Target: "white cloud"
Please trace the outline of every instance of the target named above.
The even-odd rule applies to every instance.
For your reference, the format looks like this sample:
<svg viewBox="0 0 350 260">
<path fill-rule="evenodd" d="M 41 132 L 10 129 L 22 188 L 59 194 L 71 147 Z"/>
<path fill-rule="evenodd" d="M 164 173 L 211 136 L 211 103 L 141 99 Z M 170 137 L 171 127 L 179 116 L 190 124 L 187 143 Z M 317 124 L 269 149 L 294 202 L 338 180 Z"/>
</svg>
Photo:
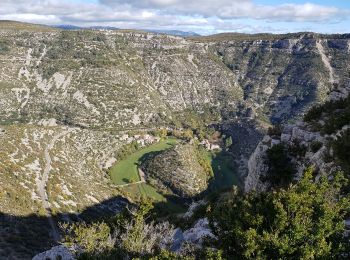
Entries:
<svg viewBox="0 0 350 260">
<path fill-rule="evenodd" d="M 345 18 L 350 14 L 349 10 L 341 10 L 335 7 L 322 6 L 310 3 L 300 4 L 262 5 L 257 5 L 251 0 L 132 0 L 101 0 L 96 3 L 87 3 L 64 0 L 0 0 L 0 19 L 10 19 L 22 21 L 50 24 L 102 25 L 110 25 L 125 28 L 144 28 L 191 29 L 219 31 L 245 27 L 249 31 L 258 28 L 251 25 L 242 24 L 241 20 L 247 19 L 272 22 L 336 22 Z"/>
<path fill-rule="evenodd" d="M 213 16 L 225 19 L 243 18 L 264 19 L 271 20 L 275 19 L 282 20 L 309 21 L 307 20 L 316 21 L 331 19 L 335 17 L 344 16 L 349 14 L 349 11 L 344 11 L 337 9 L 339 8 L 318 5 L 310 3 L 300 4 L 283 4 L 274 6 L 253 4 L 255 3 L 250 0 L 203 0 L 199 1 L 183 0 L 100 0 L 101 3 L 112 8 L 117 8 L 121 6 L 127 6 L 136 9 L 150 9 L 157 10 L 162 13 L 180 14 L 187 15 L 201 15 L 205 17 L 211 17 Z"/>
</svg>

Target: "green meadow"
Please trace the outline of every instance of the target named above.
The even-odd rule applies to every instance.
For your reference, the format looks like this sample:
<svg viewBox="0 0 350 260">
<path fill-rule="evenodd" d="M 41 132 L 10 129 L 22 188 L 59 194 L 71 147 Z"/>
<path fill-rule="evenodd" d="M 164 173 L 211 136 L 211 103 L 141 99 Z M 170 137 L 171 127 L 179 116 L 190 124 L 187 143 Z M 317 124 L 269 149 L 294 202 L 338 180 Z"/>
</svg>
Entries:
<svg viewBox="0 0 350 260">
<path fill-rule="evenodd" d="M 142 157 L 147 154 L 152 152 L 156 152 L 164 150 L 170 148 L 175 145 L 178 141 L 177 139 L 167 138 L 155 144 L 153 144 L 145 148 L 141 149 L 130 155 L 125 159 L 118 162 L 112 167 L 110 173 L 113 183 L 117 185 L 121 185 L 130 183 L 140 181 L 138 170 L 138 166 Z"/>
</svg>

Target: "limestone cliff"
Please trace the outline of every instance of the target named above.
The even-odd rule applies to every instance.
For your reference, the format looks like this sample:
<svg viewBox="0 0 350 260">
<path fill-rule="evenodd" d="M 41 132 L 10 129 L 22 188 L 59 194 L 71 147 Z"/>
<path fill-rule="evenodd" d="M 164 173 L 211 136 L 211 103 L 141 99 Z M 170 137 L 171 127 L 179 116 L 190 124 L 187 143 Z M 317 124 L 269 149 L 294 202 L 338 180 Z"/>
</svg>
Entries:
<svg viewBox="0 0 350 260">
<path fill-rule="evenodd" d="M 302 175 L 306 167 L 313 165 L 320 175 L 329 174 L 336 170 L 340 169 L 334 162 L 334 160 L 329 160 L 329 156 L 332 156 L 332 149 L 330 146 L 330 141 L 335 140 L 350 127 L 350 121 L 344 122 L 339 129 L 335 129 L 333 133 L 327 134 L 322 131 L 322 126 L 324 126 L 329 118 L 327 114 L 322 113 L 321 118 L 317 118 L 318 122 L 310 122 L 298 121 L 293 124 L 286 124 L 278 135 L 266 135 L 249 158 L 248 165 L 248 174 L 245 180 L 245 191 L 249 191 L 254 190 L 259 191 L 263 191 L 269 188 L 269 183 L 263 182 L 263 177 L 269 174 L 268 171 L 269 169 L 266 151 L 275 145 L 282 143 L 283 145 L 292 149 L 296 146 L 303 151 L 303 157 L 296 154 L 290 154 L 292 160 L 296 165 L 296 173 L 295 178 L 299 179 Z M 329 100 L 335 101 L 343 98 L 347 98 L 350 92 L 350 80 L 348 83 L 339 87 L 329 95 Z M 341 113 L 340 108 L 335 113 Z"/>
</svg>

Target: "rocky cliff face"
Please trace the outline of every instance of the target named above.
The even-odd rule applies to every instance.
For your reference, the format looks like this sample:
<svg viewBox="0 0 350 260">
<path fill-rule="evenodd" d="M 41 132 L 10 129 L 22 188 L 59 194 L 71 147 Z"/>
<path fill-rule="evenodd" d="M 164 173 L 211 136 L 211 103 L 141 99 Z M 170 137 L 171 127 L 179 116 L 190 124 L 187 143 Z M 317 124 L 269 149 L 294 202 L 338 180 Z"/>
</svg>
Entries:
<svg viewBox="0 0 350 260">
<path fill-rule="evenodd" d="M 6 30 L 0 32 L 2 48 L 0 53 L 2 65 L 0 94 L 2 98 L 0 104 L 2 122 L 37 122 L 44 118 L 54 118 L 61 123 L 89 127 L 137 128 L 150 125 L 154 122 L 165 123 L 170 121 L 174 112 L 189 109 L 201 112 L 205 107 L 228 112 L 232 115 L 254 117 L 268 121 L 282 121 L 297 115 L 315 102 L 324 100 L 334 84 L 348 72 L 349 36 L 325 36 L 314 34 L 295 34 L 280 36 L 265 36 L 261 39 L 238 38 L 233 35 L 224 39 L 214 37 L 209 41 L 199 38 L 188 40 L 179 37 L 138 32 L 116 31 L 62 31 L 54 30 L 50 32 Z"/>
<path fill-rule="evenodd" d="M 216 43 L 215 48 L 225 64 L 231 69 L 233 74 L 238 78 L 238 82 L 244 93 L 245 104 L 252 109 L 254 113 L 273 122 L 282 122 L 298 115 L 315 102 L 325 100 L 329 92 L 339 83 L 340 79 L 347 77 L 349 66 L 349 41 L 348 36 L 339 37 L 325 36 L 313 34 L 304 34 L 300 33 L 281 36 L 266 36 L 253 40 L 233 40 Z"/>
<path fill-rule="evenodd" d="M 172 113 L 186 109 L 199 111 L 206 107 L 222 107 L 229 103 L 233 105 L 242 98 L 242 92 L 230 70 L 211 57 L 212 53 L 208 51 L 204 45 L 198 45 L 178 37 L 145 33 L 119 32 L 89 32 L 91 31 L 35 33 L 7 31 L 1 33 L 1 38 L 6 39 L 8 49 L 0 55 L 4 64 L 0 79 L 2 100 L 0 105 L 2 113 L 2 121 L 14 121 L 37 122 L 43 118 L 54 118 L 63 124 L 104 128 L 138 128 L 151 125 L 155 122 L 164 123 L 171 119 Z"/>
<path fill-rule="evenodd" d="M 340 168 L 331 160 L 327 159 L 332 153 L 330 146 L 330 141 L 335 140 L 345 131 L 349 128 L 350 121 L 338 129 L 333 133 L 329 134 L 322 133 L 320 127 L 315 126 L 315 122 L 305 122 L 301 120 L 293 124 L 286 124 L 279 135 L 266 135 L 256 148 L 250 157 L 248 163 L 248 174 L 245 180 L 245 191 L 249 191 L 253 190 L 260 191 L 264 191 L 269 188 L 270 183 L 262 181 L 267 174 L 269 169 L 267 155 L 267 150 L 278 144 L 282 144 L 288 148 L 292 148 L 297 145 L 299 149 L 303 150 L 304 155 L 300 157 L 296 154 L 290 155 L 292 162 L 296 164 L 296 173 L 295 178 L 299 180 L 307 166 L 313 166 L 320 176 L 325 174 L 329 174 Z M 329 100 L 336 100 L 348 97 L 350 90 L 350 80 L 349 82 L 339 86 L 329 94 Z M 317 122 L 318 126 L 324 125 L 328 117 L 323 113 Z"/>
</svg>

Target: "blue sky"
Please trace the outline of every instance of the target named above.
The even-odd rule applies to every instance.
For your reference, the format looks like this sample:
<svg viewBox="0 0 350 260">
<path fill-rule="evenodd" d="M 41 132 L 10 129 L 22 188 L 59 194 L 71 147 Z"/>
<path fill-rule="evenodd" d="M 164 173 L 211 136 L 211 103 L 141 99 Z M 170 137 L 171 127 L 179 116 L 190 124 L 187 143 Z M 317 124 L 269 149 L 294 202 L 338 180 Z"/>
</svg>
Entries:
<svg viewBox="0 0 350 260">
<path fill-rule="evenodd" d="M 68 0 L 0 0 L 0 19 L 13 20 L 53 25 L 62 24 L 69 24 L 81 26 L 102 25 L 114 26 L 120 28 L 145 29 L 174 29 L 188 31 L 193 31 L 203 34 L 208 34 L 231 31 L 236 32 L 255 33 L 262 32 L 281 33 L 301 31 L 311 31 L 323 33 L 350 33 L 350 1 L 346 0 L 342 1 L 338 0 L 329 1 L 323 0 L 204 0 Z"/>
</svg>

